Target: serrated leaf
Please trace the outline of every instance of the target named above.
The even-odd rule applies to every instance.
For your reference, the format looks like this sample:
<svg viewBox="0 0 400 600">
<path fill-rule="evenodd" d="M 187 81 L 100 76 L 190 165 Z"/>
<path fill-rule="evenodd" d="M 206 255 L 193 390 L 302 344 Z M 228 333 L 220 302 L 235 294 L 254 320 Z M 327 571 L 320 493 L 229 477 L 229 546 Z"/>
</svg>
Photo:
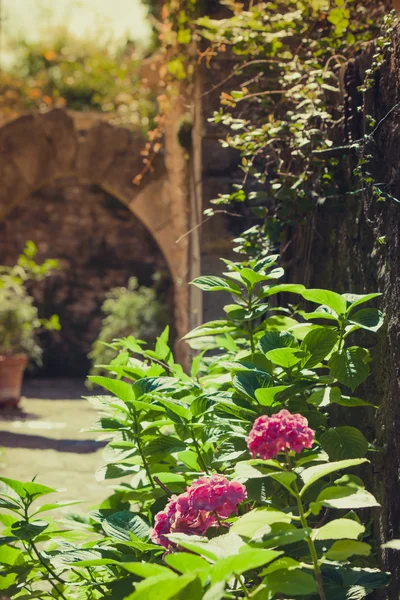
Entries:
<svg viewBox="0 0 400 600">
<path fill-rule="evenodd" d="M 348 293 L 342 295 L 350 305 L 347 312 L 350 312 L 356 307 L 360 305 L 383 295 L 380 293 L 373 293 L 360 295 Z"/>
<path fill-rule="evenodd" d="M 368 351 L 360 347 L 350 347 L 334 353 L 329 360 L 330 373 L 339 381 L 350 388 L 352 391 L 369 376 L 369 367 L 367 363 L 369 356 Z"/>
<path fill-rule="evenodd" d="M 298 569 L 292 570 L 283 569 L 275 571 L 267 575 L 266 579 L 262 582 L 266 585 L 266 589 L 274 593 L 281 593 L 288 597 L 297 596 L 307 596 L 316 593 L 317 589 L 314 577 L 313 576 Z"/>
<path fill-rule="evenodd" d="M 291 347 L 298 348 L 298 343 L 295 337 L 291 334 L 287 332 L 272 331 L 268 331 L 259 341 L 259 345 L 261 350 L 266 354 L 270 351 L 275 349 L 282 348 Z"/>
<path fill-rule="evenodd" d="M 4 477 L 0 477 L 0 495 L 3 495 L 16 501 L 17 497 L 24 499 L 29 497 L 32 499 L 36 499 L 42 496 L 56 492 L 57 490 L 32 481 L 30 482 L 22 482 Z"/>
<path fill-rule="evenodd" d="M 148 539 L 151 528 L 140 516 L 128 511 L 120 511 L 109 516 L 102 521 L 102 527 L 106 535 L 121 541 L 129 541 L 132 534 L 141 540 L 145 540 Z"/>
<path fill-rule="evenodd" d="M 339 294 L 335 292 L 329 290 L 317 289 L 309 289 L 302 292 L 302 296 L 307 300 L 322 305 L 327 306 L 333 310 L 339 315 L 343 315 L 346 313 L 347 305 L 345 298 Z"/>
<path fill-rule="evenodd" d="M 240 287 L 233 282 L 224 278 L 215 276 L 203 276 L 193 280 L 191 283 L 200 289 L 204 291 L 225 291 L 237 295 L 241 295 Z"/>
<path fill-rule="evenodd" d="M 380 506 L 374 496 L 364 489 L 359 489 L 343 485 L 336 486 L 330 486 L 322 490 L 317 498 L 317 502 L 323 506 L 330 508 L 341 510 L 378 507 Z"/>
<path fill-rule="evenodd" d="M 303 481 L 304 485 L 300 493 L 303 495 L 306 490 L 318 480 L 334 472 L 360 465 L 366 462 L 370 462 L 365 459 L 347 459 L 349 460 L 344 460 L 310 467 L 304 470 L 300 475 L 300 476 Z"/>
<path fill-rule="evenodd" d="M 336 541 L 329 549 L 325 555 L 329 560 L 338 561 L 345 561 L 349 558 L 355 555 L 362 556 L 369 556 L 371 550 L 371 546 L 366 543 L 354 540 L 345 539 Z"/>
<path fill-rule="evenodd" d="M 328 406 L 333 403 L 338 403 L 341 398 L 341 392 L 339 388 L 335 387 L 325 387 L 317 390 L 311 394 L 307 401 L 312 404 L 321 408 Z"/>
<path fill-rule="evenodd" d="M 171 436 L 161 435 L 147 443 L 144 449 L 144 453 L 148 456 L 159 454 L 168 454 L 174 452 L 178 452 L 186 449 L 186 444 L 178 438 Z"/>
<path fill-rule="evenodd" d="M 283 554 L 281 552 L 273 550 L 259 549 L 253 549 L 248 547 L 244 547 L 235 555 L 226 557 L 218 561 L 211 569 L 211 583 L 214 584 L 220 581 L 225 581 L 229 579 L 234 575 L 240 575 L 246 571 L 258 568 L 266 564 L 271 562 Z"/>
<path fill-rule="evenodd" d="M 255 394 L 256 398 L 260 405 L 265 406 L 273 406 L 281 403 L 276 400 L 276 396 L 281 392 L 285 391 L 290 386 L 276 386 L 274 387 L 266 388 L 262 388 L 255 390 Z"/>
<path fill-rule="evenodd" d="M 355 520 L 343 518 L 344 519 L 336 519 L 330 522 L 313 532 L 313 538 L 318 540 L 345 539 L 352 539 L 356 540 L 365 531 L 365 527 L 356 521 Z"/>
<path fill-rule="evenodd" d="M 106 389 L 112 393 L 124 402 L 128 402 L 135 399 L 135 394 L 132 385 L 127 383 L 123 381 L 113 379 L 101 376 L 89 376 L 88 379 L 93 383 L 102 387 Z"/>
<path fill-rule="evenodd" d="M 357 325 L 364 329 L 369 330 L 375 332 L 379 330 L 383 324 L 383 314 L 379 310 L 371 308 L 366 308 L 358 311 L 353 314 L 349 318 L 349 322 Z"/>
<path fill-rule="evenodd" d="M 340 426 L 342 427 L 331 428 L 324 432 L 320 439 L 321 446 L 327 453 L 332 460 L 341 460 L 353 458 L 361 458 L 365 456 L 368 450 L 368 441 L 358 429 L 348 426 Z"/>
<path fill-rule="evenodd" d="M 231 531 L 239 535 L 244 536 L 247 538 L 252 538 L 257 532 L 260 529 L 266 525 L 270 525 L 274 523 L 291 523 L 291 516 L 277 510 L 270 508 L 257 508 L 240 517 L 231 527 Z"/>
<path fill-rule="evenodd" d="M 301 350 L 311 355 L 303 360 L 302 365 L 307 368 L 312 368 L 318 364 L 329 355 L 337 343 L 338 335 L 336 331 L 332 329 L 324 327 L 318 327 L 309 332 L 304 339 L 301 345 Z"/>
<path fill-rule="evenodd" d="M 278 349 L 269 351 L 266 355 L 268 359 L 276 365 L 286 369 L 288 369 L 294 366 L 299 363 L 302 359 L 303 355 L 298 349 L 294 348 L 282 348 Z"/>
<path fill-rule="evenodd" d="M 280 284 L 264 288 L 263 288 L 261 292 L 260 297 L 268 297 L 283 292 L 301 294 L 305 289 L 304 285 L 299 284 Z"/>
<path fill-rule="evenodd" d="M 238 373 L 234 376 L 232 381 L 234 388 L 243 394 L 243 395 L 252 400 L 254 400 L 256 396 L 255 395 L 256 390 L 263 387 L 266 387 L 272 383 L 272 377 L 267 373 L 248 371 Z"/>
</svg>

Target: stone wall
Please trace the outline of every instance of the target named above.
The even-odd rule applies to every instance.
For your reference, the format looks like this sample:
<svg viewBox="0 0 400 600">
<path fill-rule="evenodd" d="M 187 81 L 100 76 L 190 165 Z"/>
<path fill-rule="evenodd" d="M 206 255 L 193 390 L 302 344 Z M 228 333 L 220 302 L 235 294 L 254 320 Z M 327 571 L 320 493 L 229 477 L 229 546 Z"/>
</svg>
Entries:
<svg viewBox="0 0 400 600">
<path fill-rule="evenodd" d="M 87 355 L 94 340 L 98 335 L 102 316 L 100 308 L 110 287 L 125 286 L 130 276 L 136 276 L 142 285 L 151 286 L 153 273 L 163 272 L 165 281 L 161 296 L 168 298 L 170 320 L 173 325 L 173 294 L 171 278 L 163 255 L 149 232 L 127 207 L 96 185 L 83 184 L 72 177 L 60 180 L 37 191 L 16 207 L 0 225 L 0 264 L 14 264 L 26 241 L 33 240 L 39 248 L 38 261 L 49 257 L 59 259 L 60 271 L 43 282 L 33 284 L 32 291 L 43 317 L 59 314 L 62 327 L 60 332 L 45 333 L 43 337 L 44 351 L 44 371 L 51 375 L 86 375 L 88 368 Z"/>
<path fill-rule="evenodd" d="M 367 139 L 367 153 L 373 156 L 370 166 L 375 182 L 384 184 L 381 189 L 394 197 L 380 201 L 371 193 L 365 192 L 352 195 L 345 192 L 360 189 L 360 182 L 353 177 L 352 172 L 357 163 L 356 156 L 342 155 L 340 178 L 343 184 L 343 195 L 325 202 L 310 219 L 308 230 L 303 237 L 309 240 L 299 262 L 289 273 L 290 280 L 305 281 L 309 286 L 359 294 L 377 291 L 383 295 L 375 304 L 385 313 L 385 324 L 379 335 L 365 334 L 362 341 L 369 347 L 373 357 L 372 373 L 358 393 L 380 407 L 377 411 L 353 410 L 345 416 L 345 420 L 361 423 L 369 440 L 374 441 L 382 451 L 370 454 L 371 464 L 368 484 L 382 505 L 382 511 L 374 515 L 375 535 L 379 544 L 400 536 L 400 249 L 400 28 L 394 35 L 394 48 L 387 61 L 376 75 L 374 87 L 368 92 L 364 112 L 359 111 L 362 99 L 357 89 L 370 65 L 374 48 L 370 46 L 358 59 L 348 65 L 343 75 L 346 113 L 343 135 L 338 144 L 359 139 L 372 130 L 366 123 L 365 115 L 372 115 L 379 124 L 373 136 Z M 381 553 L 382 565 L 392 573 L 392 584 L 389 589 L 376 594 L 376 599 L 395 600 L 400 596 L 400 562 L 398 552 L 389 550 Z"/>
</svg>

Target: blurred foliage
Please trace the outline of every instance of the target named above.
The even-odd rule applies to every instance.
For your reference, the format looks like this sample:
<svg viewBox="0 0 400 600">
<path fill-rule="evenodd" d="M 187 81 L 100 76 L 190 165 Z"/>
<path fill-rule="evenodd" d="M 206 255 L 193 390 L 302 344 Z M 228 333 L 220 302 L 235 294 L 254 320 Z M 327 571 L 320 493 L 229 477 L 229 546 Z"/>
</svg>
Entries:
<svg viewBox="0 0 400 600">
<path fill-rule="evenodd" d="M 102 306 L 104 317 L 98 339 L 93 343 L 92 350 L 89 356 L 92 362 L 91 375 L 105 371 L 100 366 L 110 364 L 118 353 L 110 344 L 117 339 L 129 336 L 133 336 L 141 339 L 147 343 L 153 343 L 160 334 L 168 321 L 168 317 L 163 295 L 159 290 L 160 277 L 156 273 L 154 287 L 139 286 L 137 278 L 131 276 L 126 287 L 117 287 L 110 290 Z"/>
<path fill-rule="evenodd" d="M 217 78 L 202 95 L 215 94 L 210 106 L 217 109 L 205 116 L 218 127 L 218 134 L 225 127 L 226 134 L 221 136 L 222 147 L 237 150 L 243 177 L 235 182 L 230 193 L 220 194 L 212 201 L 219 209 L 208 208 L 205 213 L 208 218 L 225 207 L 240 205 L 256 224 L 237 239 L 237 252 L 258 255 L 268 249 L 270 243 L 281 245 L 283 254 L 297 236 L 297 247 L 302 248 L 305 244 L 300 228 L 309 223 L 318 206 L 326 202 L 343 203 L 351 192 L 343 184 L 343 159 L 353 152 L 364 156 L 365 139 L 354 140 L 346 129 L 348 119 L 356 118 L 340 90 L 340 81 L 347 63 L 362 53 L 372 41 L 375 45 L 374 65 L 358 92 L 362 95 L 376 77 L 391 48 L 391 33 L 398 20 L 389 0 L 280 0 L 272 1 L 248 0 L 241 2 L 230 0 L 196 2 L 192 0 L 168 0 L 159 3 L 149 0 L 153 9 L 160 4 L 158 31 L 161 57 L 159 75 L 164 91 L 159 97 L 159 113 L 155 121 L 158 127 L 148 139 L 145 169 L 149 169 L 154 146 L 158 144 L 166 115 L 178 98 L 184 99 L 186 105 L 192 104 L 194 75 L 200 69 L 214 69 Z M 354 189 L 372 189 L 374 184 L 364 169 L 355 172 Z M 372 119 L 363 134 L 369 135 L 374 124 Z M 304 256 L 308 255 L 310 248 L 304 248 Z"/>
<path fill-rule="evenodd" d="M 40 363 L 42 352 L 37 336 L 40 331 L 47 330 L 60 330 L 59 316 L 54 315 L 49 319 L 40 319 L 37 308 L 34 304 L 34 298 L 28 294 L 27 286 L 30 281 L 39 281 L 51 275 L 58 267 L 58 262 L 53 259 L 47 259 L 41 264 L 36 263 L 37 248 L 33 242 L 28 241 L 23 252 L 14 266 L 0 266 L 0 355 L 12 355 L 22 353 L 26 354 L 35 362 Z"/>
<path fill-rule="evenodd" d="M 16 60 L 12 66 L 0 72 L 0 111 L 11 118 L 24 110 L 38 109 L 43 110 L 56 107 L 82 111 L 97 111 L 110 114 L 110 121 L 115 124 L 147 130 L 154 116 L 154 99 L 150 89 L 140 77 L 140 68 L 145 52 L 130 41 L 118 46 L 99 35 L 98 39 L 83 39 L 76 37 L 65 27 L 61 27 L 43 36 L 39 42 L 19 40 L 14 43 Z"/>
</svg>

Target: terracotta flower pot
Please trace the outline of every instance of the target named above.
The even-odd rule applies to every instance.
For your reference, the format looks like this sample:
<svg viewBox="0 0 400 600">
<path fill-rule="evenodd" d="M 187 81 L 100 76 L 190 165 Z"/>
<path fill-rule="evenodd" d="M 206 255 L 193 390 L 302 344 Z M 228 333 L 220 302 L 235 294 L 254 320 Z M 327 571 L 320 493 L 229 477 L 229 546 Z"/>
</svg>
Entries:
<svg viewBox="0 0 400 600">
<path fill-rule="evenodd" d="M 23 354 L 18 354 L 16 355 L 0 355 L 0 406 L 7 405 L 17 405 L 20 401 L 23 376 L 26 367 L 28 363 L 28 357 Z"/>
</svg>

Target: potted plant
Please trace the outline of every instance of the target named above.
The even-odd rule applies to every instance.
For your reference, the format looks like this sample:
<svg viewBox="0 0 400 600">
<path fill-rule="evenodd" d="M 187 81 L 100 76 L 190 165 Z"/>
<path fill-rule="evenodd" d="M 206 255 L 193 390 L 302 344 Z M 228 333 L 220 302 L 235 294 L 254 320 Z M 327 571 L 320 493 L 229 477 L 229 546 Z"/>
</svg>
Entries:
<svg viewBox="0 0 400 600">
<path fill-rule="evenodd" d="M 28 282 L 34 280 L 38 281 L 49 275 L 57 266 L 57 260 L 46 260 L 41 266 L 34 261 L 38 249 L 33 242 L 27 242 L 25 249 L 14 267 L 0 266 L 0 406 L 8 404 L 17 405 L 20 400 L 22 381 L 24 372 L 30 360 L 40 362 L 42 352 L 36 336 L 41 329 L 60 329 L 58 317 L 54 315 L 48 320 L 40 319 L 33 298 L 29 293 L 27 287 Z"/>
</svg>

